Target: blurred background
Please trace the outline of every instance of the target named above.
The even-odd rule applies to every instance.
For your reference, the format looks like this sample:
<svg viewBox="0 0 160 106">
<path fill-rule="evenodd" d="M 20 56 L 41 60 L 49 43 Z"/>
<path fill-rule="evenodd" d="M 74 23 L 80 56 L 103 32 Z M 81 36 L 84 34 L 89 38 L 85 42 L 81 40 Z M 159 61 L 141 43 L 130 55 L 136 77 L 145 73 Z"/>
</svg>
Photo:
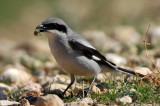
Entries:
<svg viewBox="0 0 160 106">
<path fill-rule="evenodd" d="M 87 30 L 99 30 L 105 32 L 108 36 L 113 31 L 115 27 L 124 26 L 129 26 L 133 27 L 136 31 L 142 35 L 144 35 L 149 24 L 151 24 L 151 27 L 155 26 L 160 24 L 160 0 L 129 0 L 131 1 L 125 0 L 103 0 L 99 1 L 95 0 L 84 0 L 78 1 L 72 0 L 68 1 L 58 0 L 34 0 L 36 1 L 30 0 L 25 1 L 19 0 L 15 0 L 17 1 L 11 0 L 12 1 L 0 0 L 0 14 L 1 12 L 0 19 L 0 39 L 5 38 L 5 39 L 18 40 L 34 39 L 33 32 L 36 26 L 47 18 L 52 17 L 57 17 L 62 19 L 75 31 L 81 34 Z"/>
</svg>

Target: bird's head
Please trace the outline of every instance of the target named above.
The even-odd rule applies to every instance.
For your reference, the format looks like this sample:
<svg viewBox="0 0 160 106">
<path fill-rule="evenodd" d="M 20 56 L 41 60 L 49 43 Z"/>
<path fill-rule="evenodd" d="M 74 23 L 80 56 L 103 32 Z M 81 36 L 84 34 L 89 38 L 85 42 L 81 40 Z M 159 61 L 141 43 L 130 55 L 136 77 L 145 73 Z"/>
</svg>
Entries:
<svg viewBox="0 0 160 106">
<path fill-rule="evenodd" d="M 38 33 L 44 32 L 48 34 L 49 35 L 54 35 L 67 34 L 68 28 L 67 24 L 62 20 L 58 18 L 50 18 L 46 19 L 46 20 L 42 22 L 42 24 L 37 26 L 35 31 L 34 34 L 36 36 L 40 34 Z"/>
</svg>

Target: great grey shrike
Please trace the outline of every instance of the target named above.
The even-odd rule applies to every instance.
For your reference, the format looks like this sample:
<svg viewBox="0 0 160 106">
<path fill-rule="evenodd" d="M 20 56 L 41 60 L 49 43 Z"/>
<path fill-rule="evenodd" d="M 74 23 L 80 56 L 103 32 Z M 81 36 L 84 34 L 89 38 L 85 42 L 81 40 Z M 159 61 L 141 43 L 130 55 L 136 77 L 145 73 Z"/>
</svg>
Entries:
<svg viewBox="0 0 160 106">
<path fill-rule="evenodd" d="M 58 18 L 49 18 L 42 22 L 42 24 L 37 26 L 34 34 L 37 35 L 38 35 L 43 32 L 48 38 L 50 48 L 53 55 L 57 62 L 66 72 L 70 73 L 71 81 L 71 82 L 68 86 L 63 93 L 63 96 L 66 92 L 74 82 L 75 80 L 75 75 L 82 76 L 92 76 L 94 77 L 92 82 L 87 93 L 85 94 L 87 95 L 92 87 L 95 80 L 98 74 L 101 72 L 122 71 L 121 72 L 132 74 L 134 75 L 138 75 L 141 77 L 145 76 L 139 73 L 136 73 L 133 71 L 116 66 L 117 65 L 109 61 L 100 53 L 84 38 L 80 35 L 75 32 L 62 20 Z"/>
</svg>

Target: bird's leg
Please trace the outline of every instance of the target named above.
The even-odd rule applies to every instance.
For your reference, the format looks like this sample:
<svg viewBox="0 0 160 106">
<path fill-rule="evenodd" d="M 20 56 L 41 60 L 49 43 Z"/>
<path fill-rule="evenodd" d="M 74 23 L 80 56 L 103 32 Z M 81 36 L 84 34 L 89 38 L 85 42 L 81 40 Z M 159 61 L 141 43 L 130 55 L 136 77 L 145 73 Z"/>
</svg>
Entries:
<svg viewBox="0 0 160 106">
<path fill-rule="evenodd" d="M 71 86 L 74 82 L 75 80 L 75 76 L 72 74 L 70 74 L 71 82 L 62 94 L 64 95 L 66 92 Z"/>
<path fill-rule="evenodd" d="M 95 75 L 92 81 L 90 86 L 89 87 L 88 91 L 87 91 L 86 95 L 87 97 L 91 89 L 92 88 L 96 78 L 97 78 L 97 75 Z"/>
</svg>

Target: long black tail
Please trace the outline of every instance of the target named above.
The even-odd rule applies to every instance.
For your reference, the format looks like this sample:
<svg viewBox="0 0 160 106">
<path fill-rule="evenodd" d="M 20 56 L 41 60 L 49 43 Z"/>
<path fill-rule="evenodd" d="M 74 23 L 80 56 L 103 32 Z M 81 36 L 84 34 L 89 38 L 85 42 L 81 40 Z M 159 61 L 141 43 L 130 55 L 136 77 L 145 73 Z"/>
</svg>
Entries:
<svg viewBox="0 0 160 106">
<path fill-rule="evenodd" d="M 135 72 L 130 70 L 119 67 L 117 67 L 117 70 L 127 73 L 134 75 L 137 75 L 141 77 L 144 77 L 145 75 L 139 73 L 135 73 Z"/>
<path fill-rule="evenodd" d="M 137 75 L 141 77 L 144 77 L 145 75 L 139 73 L 135 73 L 134 71 L 126 69 L 119 67 L 115 66 L 117 65 L 113 63 L 107 60 L 108 61 L 105 61 L 106 64 L 118 71 L 119 71 L 130 74 L 135 75 Z"/>
</svg>

